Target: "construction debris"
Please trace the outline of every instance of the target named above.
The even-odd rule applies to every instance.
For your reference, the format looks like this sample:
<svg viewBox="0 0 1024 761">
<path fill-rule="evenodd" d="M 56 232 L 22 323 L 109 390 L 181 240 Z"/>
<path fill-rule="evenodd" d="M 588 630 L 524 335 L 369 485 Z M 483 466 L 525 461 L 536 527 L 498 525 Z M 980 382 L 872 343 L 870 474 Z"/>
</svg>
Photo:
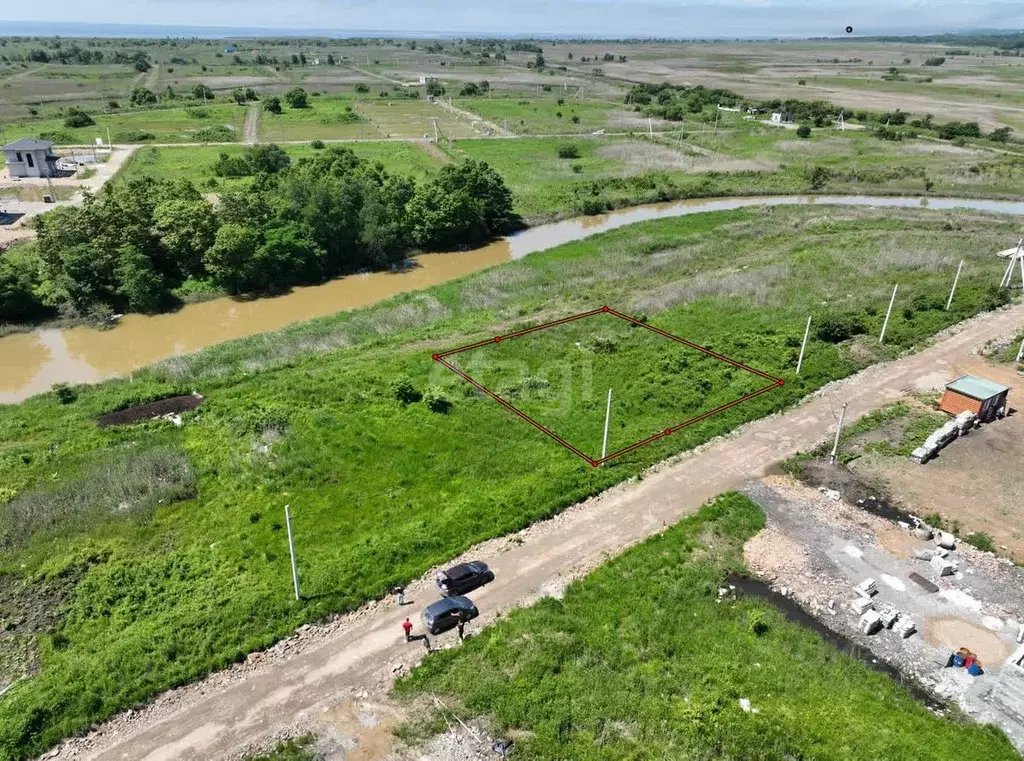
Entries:
<svg viewBox="0 0 1024 761">
<path fill-rule="evenodd" d="M 873 603 L 870 598 L 861 596 L 849 602 L 849 606 L 852 611 L 857 614 L 861 614 L 873 608 Z"/>
<path fill-rule="evenodd" d="M 920 464 L 924 464 L 935 456 L 939 451 L 961 435 L 980 424 L 977 415 L 970 411 L 963 411 L 953 419 L 948 421 L 929 436 L 923 444 L 912 452 L 911 459 Z"/>
<path fill-rule="evenodd" d="M 956 546 L 956 539 L 954 535 L 947 532 L 941 531 L 936 534 L 934 541 L 940 547 L 947 550 L 954 550 Z"/>
<path fill-rule="evenodd" d="M 896 622 L 893 628 L 894 632 L 904 639 L 909 638 L 916 630 L 916 626 L 912 619 L 908 617 L 900 617 Z"/>
<path fill-rule="evenodd" d="M 873 610 L 867 610 L 861 616 L 859 620 L 859 627 L 861 632 L 867 635 L 870 635 L 883 628 L 883 623 L 880 614 Z"/>
<path fill-rule="evenodd" d="M 863 596 L 869 598 L 877 593 L 877 586 L 874 579 L 868 578 L 855 585 L 856 591 Z"/>
<path fill-rule="evenodd" d="M 887 629 L 891 629 L 896 621 L 900 618 L 900 613 L 893 605 L 885 604 L 878 608 L 878 613 L 883 626 Z"/>
<path fill-rule="evenodd" d="M 936 572 L 939 577 L 953 575 L 956 571 L 957 567 L 956 563 L 945 558 L 935 556 L 931 558 L 930 563 L 932 567 Z"/>
</svg>

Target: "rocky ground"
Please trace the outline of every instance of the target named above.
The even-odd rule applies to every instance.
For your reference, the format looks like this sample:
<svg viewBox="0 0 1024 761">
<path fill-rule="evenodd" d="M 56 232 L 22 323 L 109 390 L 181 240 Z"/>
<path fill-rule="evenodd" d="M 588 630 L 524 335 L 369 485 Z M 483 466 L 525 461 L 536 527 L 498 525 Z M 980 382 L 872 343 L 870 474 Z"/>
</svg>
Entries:
<svg viewBox="0 0 1024 761">
<path fill-rule="evenodd" d="M 1024 572 L 1008 561 L 959 542 L 947 558 L 957 564 L 956 573 L 941 577 L 928 561 L 914 559 L 913 550 L 935 550 L 937 545 L 914 534 L 910 527 L 871 514 L 829 493 L 807 487 L 786 476 L 770 476 L 745 488 L 744 492 L 764 508 L 768 527 L 749 542 L 744 552 L 748 566 L 834 631 L 875 654 L 928 693 L 959 707 L 977 721 L 997 723 L 1020 748 L 1024 748 L 1024 728 L 985 700 L 996 680 L 1004 660 L 1013 652 L 1024 613 Z M 859 615 L 849 605 L 858 595 L 853 586 L 869 578 L 876 582 L 875 609 L 889 603 L 915 622 L 917 631 L 905 640 L 889 629 L 867 636 L 858 629 Z M 964 646 L 977 654 L 986 673 L 971 678 L 963 668 L 945 668 L 952 651 Z M 940 588 L 932 593 L 909 578 L 915 572 Z"/>
</svg>

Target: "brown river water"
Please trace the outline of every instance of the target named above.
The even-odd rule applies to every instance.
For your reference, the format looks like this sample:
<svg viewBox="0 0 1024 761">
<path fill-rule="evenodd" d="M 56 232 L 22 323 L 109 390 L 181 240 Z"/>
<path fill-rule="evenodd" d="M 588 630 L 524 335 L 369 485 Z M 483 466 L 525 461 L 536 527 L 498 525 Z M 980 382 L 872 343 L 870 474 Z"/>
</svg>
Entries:
<svg viewBox="0 0 1024 761">
<path fill-rule="evenodd" d="M 315 286 L 297 288 L 285 295 L 245 301 L 226 297 L 186 306 L 176 312 L 151 316 L 126 314 L 113 329 L 103 330 L 87 327 L 40 330 L 0 337 L 0 403 L 14 403 L 49 389 L 55 383 L 86 383 L 126 374 L 154 362 L 226 341 L 278 329 L 299 321 L 366 306 L 403 292 L 421 289 L 571 241 L 641 221 L 761 205 L 829 204 L 884 207 L 924 207 L 937 210 L 961 208 L 1024 216 L 1024 203 L 981 200 L 852 196 L 772 196 L 691 200 L 642 206 L 535 227 L 476 249 L 463 252 L 418 255 L 415 267 L 397 272 L 382 272 L 352 275 Z"/>
</svg>

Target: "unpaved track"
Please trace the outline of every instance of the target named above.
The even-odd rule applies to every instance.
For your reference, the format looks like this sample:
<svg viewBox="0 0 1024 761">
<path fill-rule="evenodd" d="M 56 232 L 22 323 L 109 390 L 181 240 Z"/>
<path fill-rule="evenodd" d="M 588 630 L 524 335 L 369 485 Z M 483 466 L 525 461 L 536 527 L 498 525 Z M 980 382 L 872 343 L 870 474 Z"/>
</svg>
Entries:
<svg viewBox="0 0 1024 761">
<path fill-rule="evenodd" d="M 248 106 L 245 117 L 243 127 L 243 139 L 244 143 L 252 145 L 258 142 L 258 124 L 261 113 L 259 103 L 253 103 Z"/>
<path fill-rule="evenodd" d="M 973 351 L 988 340 L 1006 337 L 1024 327 L 1024 305 L 969 320 L 920 353 L 874 367 L 824 389 L 794 410 L 750 423 L 733 434 L 654 467 L 643 480 L 618 486 L 510 539 L 491 540 L 469 554 L 490 562 L 496 573 L 496 581 L 472 595 L 483 613 L 481 624 L 492 622 L 498 612 L 531 602 L 540 595 L 554 593 L 569 581 L 698 508 L 705 500 L 761 476 L 783 458 L 815 445 L 833 432 L 833 412 L 848 401 L 847 422 L 915 390 L 934 389 L 958 374 L 958 364 L 971 361 Z M 232 757 L 242 749 L 298 727 L 324 728 L 330 709 L 340 701 L 386 687 L 397 664 L 411 664 L 424 653 L 420 643 L 405 644 L 400 625 L 406 615 L 417 616 L 424 603 L 436 598 L 426 578 L 410 586 L 407 594 L 417 602 L 400 611 L 387 604 L 376 603 L 321 630 L 307 630 L 294 645 L 295 656 L 273 658 L 217 675 L 158 700 L 155 708 L 113 720 L 88 740 L 66 745 L 58 757 L 160 761 Z M 453 635 L 439 637 L 442 645 Z"/>
</svg>

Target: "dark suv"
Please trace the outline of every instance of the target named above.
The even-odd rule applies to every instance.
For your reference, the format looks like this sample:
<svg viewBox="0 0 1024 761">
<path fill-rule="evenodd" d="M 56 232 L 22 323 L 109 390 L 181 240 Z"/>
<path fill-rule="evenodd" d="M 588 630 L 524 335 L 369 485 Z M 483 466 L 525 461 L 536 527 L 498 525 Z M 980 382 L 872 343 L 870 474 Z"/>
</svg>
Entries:
<svg viewBox="0 0 1024 761">
<path fill-rule="evenodd" d="M 495 575 L 489 569 L 486 563 L 479 561 L 472 561 L 465 563 L 459 564 L 437 574 L 437 585 L 442 596 L 459 595 L 465 594 L 493 580 Z"/>
<path fill-rule="evenodd" d="M 456 627 L 460 620 L 467 621 L 474 619 L 479 615 L 479 611 L 471 600 L 463 596 L 452 596 L 440 600 L 426 607 L 421 616 L 424 626 L 430 634 L 435 635 Z"/>
</svg>

